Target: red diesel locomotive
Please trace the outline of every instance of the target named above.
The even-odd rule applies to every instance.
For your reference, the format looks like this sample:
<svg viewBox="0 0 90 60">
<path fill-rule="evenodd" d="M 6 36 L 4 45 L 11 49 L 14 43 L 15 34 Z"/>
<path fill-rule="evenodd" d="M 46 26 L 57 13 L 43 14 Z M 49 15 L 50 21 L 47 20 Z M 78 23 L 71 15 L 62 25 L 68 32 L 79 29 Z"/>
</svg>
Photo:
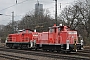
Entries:
<svg viewBox="0 0 90 60">
<path fill-rule="evenodd" d="M 69 30 L 71 29 L 67 26 L 59 26 L 53 25 L 55 26 L 49 27 L 49 31 L 47 32 L 34 32 L 27 29 L 22 31 L 22 32 L 17 33 L 13 34 L 9 34 L 6 42 L 6 46 L 12 48 L 20 48 L 20 49 L 24 48 L 35 49 L 39 49 L 53 51 L 59 51 L 57 52 L 61 51 L 65 51 L 70 52 L 79 50 L 83 49 L 83 41 L 82 39 L 80 43 L 79 44 L 77 33 L 77 31 L 75 31 Z"/>
</svg>

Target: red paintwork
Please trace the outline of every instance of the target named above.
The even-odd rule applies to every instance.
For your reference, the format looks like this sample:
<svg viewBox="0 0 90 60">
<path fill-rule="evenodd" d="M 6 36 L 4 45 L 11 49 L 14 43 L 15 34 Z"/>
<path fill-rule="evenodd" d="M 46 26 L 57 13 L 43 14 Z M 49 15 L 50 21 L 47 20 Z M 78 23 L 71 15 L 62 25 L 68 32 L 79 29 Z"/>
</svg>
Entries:
<svg viewBox="0 0 90 60">
<path fill-rule="evenodd" d="M 66 40 L 70 40 L 70 44 L 74 44 L 75 39 L 77 43 L 78 42 L 77 31 L 70 31 L 69 27 L 65 26 L 60 27 L 58 26 L 53 25 L 55 26 L 51 27 L 52 30 L 53 28 L 52 32 L 48 31 L 50 32 L 43 32 L 38 34 L 38 40 L 40 44 L 66 44 Z M 61 30 L 60 30 L 57 28 L 61 28 Z"/>
<path fill-rule="evenodd" d="M 66 44 L 66 40 L 70 40 L 70 44 L 74 44 L 75 39 L 77 43 L 78 42 L 77 31 L 72 31 L 68 28 L 70 27 L 64 26 L 58 26 L 54 25 L 53 27 L 50 27 L 49 32 L 43 32 L 39 33 L 37 32 L 33 32 L 29 30 L 25 30 L 19 33 L 11 34 L 9 34 L 8 38 L 8 42 L 21 42 L 19 43 L 24 42 L 30 42 L 32 39 L 32 41 L 36 40 L 36 44 Z M 60 29 L 59 30 L 59 28 L 60 28 Z"/>
<path fill-rule="evenodd" d="M 33 37 L 32 32 L 33 31 L 26 30 L 25 31 L 13 34 L 9 34 L 8 38 L 8 42 L 30 42 L 30 40 L 33 40 L 32 35 Z"/>
</svg>

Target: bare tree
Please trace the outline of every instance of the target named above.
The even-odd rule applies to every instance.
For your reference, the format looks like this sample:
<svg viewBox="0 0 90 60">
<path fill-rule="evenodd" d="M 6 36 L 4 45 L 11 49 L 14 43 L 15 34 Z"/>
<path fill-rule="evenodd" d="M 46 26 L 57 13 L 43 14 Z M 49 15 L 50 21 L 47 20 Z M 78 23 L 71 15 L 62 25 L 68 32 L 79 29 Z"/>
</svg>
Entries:
<svg viewBox="0 0 90 60">
<path fill-rule="evenodd" d="M 89 6 L 88 6 L 86 1 L 85 0 L 81 1 L 80 0 L 76 2 L 75 3 L 75 4 L 71 6 L 66 7 L 62 12 L 60 15 L 60 18 L 64 24 L 65 25 L 67 25 L 71 27 L 71 29 L 77 30 L 79 34 L 81 34 L 85 40 L 87 38 L 90 36 L 90 24 L 89 11 Z"/>
<path fill-rule="evenodd" d="M 34 14 L 29 13 L 27 14 L 23 17 L 21 22 L 19 23 L 18 28 L 21 29 L 28 29 L 26 28 L 31 29 L 37 29 L 39 31 L 47 31 L 49 26 L 52 26 L 54 24 L 54 20 L 50 17 L 49 12 L 49 10 L 44 10 L 43 15 L 37 15 L 37 16 L 33 13 Z"/>
</svg>

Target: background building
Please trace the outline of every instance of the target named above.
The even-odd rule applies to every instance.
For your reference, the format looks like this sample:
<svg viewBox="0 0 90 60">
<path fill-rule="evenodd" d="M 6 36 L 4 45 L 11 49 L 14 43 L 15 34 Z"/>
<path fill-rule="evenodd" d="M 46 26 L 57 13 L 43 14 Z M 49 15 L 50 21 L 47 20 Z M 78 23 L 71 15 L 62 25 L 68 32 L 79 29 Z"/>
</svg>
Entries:
<svg viewBox="0 0 90 60">
<path fill-rule="evenodd" d="M 40 4 L 38 1 L 35 5 L 35 13 L 36 17 L 38 15 L 43 15 L 43 4 Z"/>
</svg>

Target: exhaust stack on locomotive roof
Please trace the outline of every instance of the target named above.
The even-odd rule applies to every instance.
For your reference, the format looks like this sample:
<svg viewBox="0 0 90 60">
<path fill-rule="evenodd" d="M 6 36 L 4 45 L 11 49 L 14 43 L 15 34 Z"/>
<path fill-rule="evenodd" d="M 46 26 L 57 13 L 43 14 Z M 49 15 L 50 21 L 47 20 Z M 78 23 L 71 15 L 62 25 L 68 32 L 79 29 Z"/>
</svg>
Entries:
<svg viewBox="0 0 90 60">
<path fill-rule="evenodd" d="M 36 29 L 34 29 L 34 32 L 36 32 Z"/>
</svg>

